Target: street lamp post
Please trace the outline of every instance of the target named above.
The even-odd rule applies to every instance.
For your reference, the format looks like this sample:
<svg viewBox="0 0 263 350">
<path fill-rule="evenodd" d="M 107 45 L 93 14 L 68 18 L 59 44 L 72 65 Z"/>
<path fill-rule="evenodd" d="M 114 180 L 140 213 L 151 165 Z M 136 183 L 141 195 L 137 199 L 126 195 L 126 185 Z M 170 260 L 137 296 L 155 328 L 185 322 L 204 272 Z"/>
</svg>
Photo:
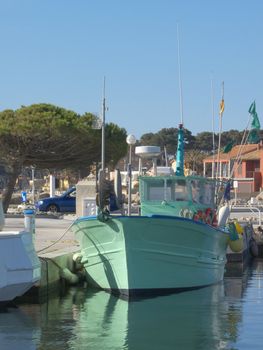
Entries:
<svg viewBox="0 0 263 350">
<path fill-rule="evenodd" d="M 128 179 L 128 216 L 132 215 L 131 214 L 131 199 L 132 181 L 132 165 L 131 167 L 132 159 L 132 146 L 136 143 L 136 139 L 135 136 L 130 134 L 130 135 L 127 136 L 126 141 L 129 146 L 129 162 L 127 171 Z"/>
<path fill-rule="evenodd" d="M 33 166 L 31 166 L 32 180 L 32 200 L 34 206 L 35 203 L 35 167 Z"/>
</svg>

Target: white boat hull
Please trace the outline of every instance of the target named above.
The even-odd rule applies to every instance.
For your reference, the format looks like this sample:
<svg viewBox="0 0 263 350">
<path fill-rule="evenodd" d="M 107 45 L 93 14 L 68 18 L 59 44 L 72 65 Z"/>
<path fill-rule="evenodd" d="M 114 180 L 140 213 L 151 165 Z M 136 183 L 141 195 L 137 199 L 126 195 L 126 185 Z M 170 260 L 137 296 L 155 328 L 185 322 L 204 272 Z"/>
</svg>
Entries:
<svg viewBox="0 0 263 350">
<path fill-rule="evenodd" d="M 22 295 L 33 286 L 36 282 L 40 280 L 40 272 L 41 274 L 40 262 L 35 251 L 33 242 L 32 241 L 32 235 L 28 232 L 20 231 L 22 232 L 0 232 L 0 303 L 4 303 L 12 300 L 17 297 Z"/>
</svg>

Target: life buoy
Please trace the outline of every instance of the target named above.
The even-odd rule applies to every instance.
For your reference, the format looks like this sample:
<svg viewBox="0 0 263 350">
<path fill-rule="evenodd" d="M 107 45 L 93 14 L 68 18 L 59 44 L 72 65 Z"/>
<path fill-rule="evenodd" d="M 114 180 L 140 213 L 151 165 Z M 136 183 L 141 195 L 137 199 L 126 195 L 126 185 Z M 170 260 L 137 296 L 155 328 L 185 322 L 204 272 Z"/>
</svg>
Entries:
<svg viewBox="0 0 263 350">
<path fill-rule="evenodd" d="M 199 221 L 199 218 L 196 212 L 193 217 L 194 222 L 195 221 Z"/>
<path fill-rule="evenodd" d="M 204 220 L 204 214 L 202 210 L 199 210 L 194 214 L 193 219 L 193 220 L 203 222 Z"/>
<path fill-rule="evenodd" d="M 190 209 L 186 208 L 185 209 L 181 209 L 179 213 L 180 216 L 183 217 L 190 219 L 193 219 L 193 213 Z"/>
</svg>

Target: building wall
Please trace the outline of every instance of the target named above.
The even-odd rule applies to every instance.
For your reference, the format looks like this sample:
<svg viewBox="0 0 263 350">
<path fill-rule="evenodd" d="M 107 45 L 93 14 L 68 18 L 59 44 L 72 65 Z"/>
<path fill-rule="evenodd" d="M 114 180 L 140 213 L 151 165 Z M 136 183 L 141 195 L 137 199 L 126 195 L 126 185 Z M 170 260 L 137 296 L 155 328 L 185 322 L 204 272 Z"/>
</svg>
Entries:
<svg viewBox="0 0 263 350">
<path fill-rule="evenodd" d="M 260 191 L 263 186 L 262 185 L 262 174 L 259 172 L 255 172 L 254 179 L 255 179 L 254 184 L 254 192 L 256 192 Z"/>
<path fill-rule="evenodd" d="M 260 149 L 260 163 L 259 167 L 262 178 L 263 178 L 263 150 Z M 261 186 L 262 187 L 263 187 L 262 183 Z"/>
</svg>

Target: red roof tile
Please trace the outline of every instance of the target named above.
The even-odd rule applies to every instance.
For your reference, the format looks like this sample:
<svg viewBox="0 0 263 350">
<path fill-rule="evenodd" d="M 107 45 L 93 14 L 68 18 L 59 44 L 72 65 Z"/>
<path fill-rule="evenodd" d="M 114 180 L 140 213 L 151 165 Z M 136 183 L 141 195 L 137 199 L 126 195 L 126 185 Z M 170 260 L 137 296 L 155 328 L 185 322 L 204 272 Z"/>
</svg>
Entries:
<svg viewBox="0 0 263 350">
<path fill-rule="evenodd" d="M 242 145 L 244 146 L 238 145 L 234 146 L 230 152 L 226 153 L 220 152 L 220 160 L 223 161 L 227 161 L 231 159 L 235 158 L 239 155 L 242 155 L 241 159 L 257 159 L 261 158 L 259 148 L 263 149 L 261 148 L 263 147 L 258 144 L 249 144 L 245 145 Z M 214 160 L 212 155 L 202 160 L 205 161 L 210 161 Z M 215 156 L 215 161 L 217 158 L 217 153 Z"/>
</svg>

